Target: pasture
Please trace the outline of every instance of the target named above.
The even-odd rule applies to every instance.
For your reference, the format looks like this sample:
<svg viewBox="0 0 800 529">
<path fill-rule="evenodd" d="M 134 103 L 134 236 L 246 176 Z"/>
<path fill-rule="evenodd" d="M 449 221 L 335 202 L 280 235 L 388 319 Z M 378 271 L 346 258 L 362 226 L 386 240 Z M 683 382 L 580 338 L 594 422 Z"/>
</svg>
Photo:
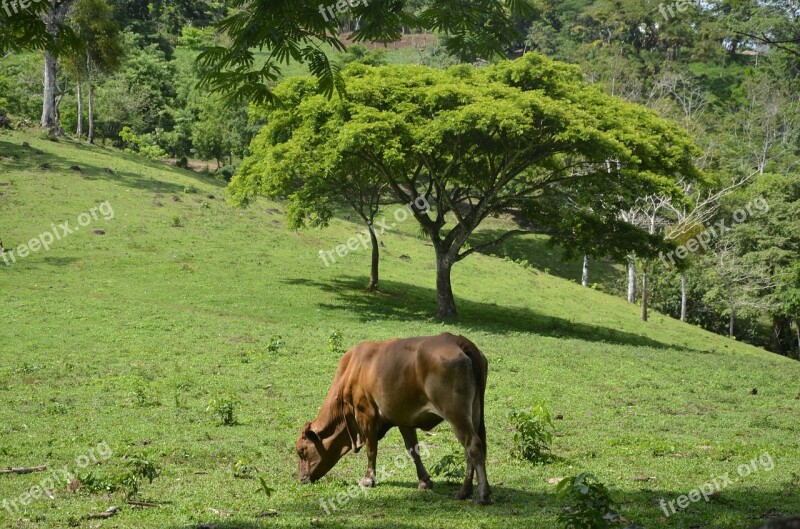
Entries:
<svg viewBox="0 0 800 529">
<path fill-rule="evenodd" d="M 380 294 L 366 293 L 370 252 L 361 248 L 327 267 L 317 255 L 364 230 L 360 223 L 340 220 L 323 230 L 286 230 L 282 204 L 260 200 L 246 210 L 227 206 L 223 182 L 109 149 L 14 132 L 0 135 L 0 237 L 7 249 L 24 242 L 107 201 L 114 212 L 12 264 L 0 263 L 0 467 L 65 466 L 102 483 L 125 471 L 126 456 L 140 454 L 160 469 L 157 479 L 142 482 L 137 500 L 160 505 L 142 508 L 125 503 L 125 494 L 61 487 L 14 509 L 0 508 L 0 526 L 19 528 L 103 527 L 139 529 L 301 527 L 340 528 L 471 528 L 554 527 L 564 504 L 555 494 L 554 478 L 590 472 L 615 489 L 625 518 L 643 527 L 748 529 L 768 517 L 800 513 L 800 363 L 655 314 L 642 324 L 638 307 L 546 272 L 487 255 L 473 255 L 453 268 L 453 284 L 461 319 L 451 324 L 435 320 L 434 255 L 410 219 L 383 236 Z M 404 456 L 401 436 L 395 429 L 379 444 L 378 465 L 392 472 L 383 483 L 327 512 L 323 508 L 364 474 L 366 454 L 349 454 L 317 485 L 300 485 L 293 447 L 302 425 L 313 418 L 327 391 L 342 349 L 362 341 L 445 332 L 466 335 L 483 350 L 490 362 L 486 401 L 490 481 L 495 503 L 485 508 L 452 499 L 459 483 L 435 477 L 433 491 L 419 491 L 412 464 L 396 465 Z M 506 413 L 543 401 L 558 417 L 550 464 L 533 465 L 512 457 L 513 432 Z M 719 493 L 666 518 L 658 501 L 674 499 L 768 452 L 775 466 L 735 480 Z M 16 501 L 46 476 L 42 473 L 0 475 L 0 500 Z M 420 439 L 429 447 L 428 469 L 458 445 L 445 423 Z M 213 398 L 232 403 L 236 424 L 224 426 L 207 408 Z M 80 470 L 75 462 L 105 441 L 112 455 Z M 85 519 L 114 505 L 123 509 L 109 519 Z"/>
</svg>

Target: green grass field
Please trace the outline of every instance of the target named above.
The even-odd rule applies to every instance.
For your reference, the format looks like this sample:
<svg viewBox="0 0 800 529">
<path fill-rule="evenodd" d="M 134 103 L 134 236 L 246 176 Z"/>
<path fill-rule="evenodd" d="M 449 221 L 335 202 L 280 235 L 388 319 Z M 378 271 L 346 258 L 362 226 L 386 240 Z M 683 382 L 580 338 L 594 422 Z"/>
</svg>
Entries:
<svg viewBox="0 0 800 529">
<path fill-rule="evenodd" d="M 643 527 L 751 528 L 769 516 L 800 514 L 800 363 L 692 327 L 656 313 L 642 324 L 635 305 L 538 270 L 487 255 L 474 255 L 454 267 L 454 288 L 462 319 L 456 324 L 441 324 L 435 318 L 434 255 L 410 219 L 383 237 L 381 294 L 365 293 L 370 251 L 359 249 L 327 268 L 317 255 L 361 231 L 363 226 L 340 219 L 324 230 L 287 231 L 281 204 L 261 201 L 245 210 L 228 207 L 220 182 L 104 148 L 41 139 L 33 133 L 0 134 L 0 240 L 10 250 L 65 221 L 77 227 L 79 216 L 107 200 L 114 218 L 100 216 L 72 234 L 7 266 L 0 260 L 0 468 L 49 465 L 108 481 L 125 471 L 125 455 L 142 453 L 159 467 L 160 477 L 142 485 L 137 499 L 161 504 L 153 509 L 128 505 L 121 490 L 106 498 L 86 485 L 71 493 L 63 486 L 22 506 L 19 498 L 48 474 L 0 474 L 0 499 L 18 504 L 0 509 L 0 527 L 33 528 L 91 527 L 168 529 L 189 527 L 458 528 L 554 527 L 564 504 L 556 495 L 553 478 L 589 472 L 616 488 L 623 516 Z M 341 354 L 328 345 L 334 329 L 348 347 L 361 341 L 450 332 L 467 335 L 490 359 L 487 405 L 489 472 L 495 503 L 485 508 L 452 499 L 458 484 L 435 478 L 434 491 L 418 491 L 413 467 L 394 468 L 393 460 L 404 452 L 396 429 L 380 443 L 378 464 L 394 472 L 378 487 L 327 514 L 320 505 L 346 490 L 365 472 L 366 454 L 348 455 L 319 484 L 303 486 L 297 481 L 294 445 L 302 424 L 316 415 Z M 557 419 L 552 463 L 535 466 L 512 457 L 513 433 L 505 412 L 544 400 Z M 767 451 L 775 466 L 736 480 L 708 502 L 702 500 L 667 518 L 659 506 L 745 464 Z M 446 423 L 421 439 L 429 446 L 428 467 L 453 450 L 455 439 Z M 237 425 L 224 427 L 205 409 L 212 396 L 234 393 Z M 82 457 L 105 441 L 112 455 L 81 471 Z M 123 509 L 107 520 L 85 519 L 115 504 Z M 254 468 L 249 479 L 234 477 L 236 462 Z M 275 490 L 268 498 L 256 477 Z"/>
</svg>

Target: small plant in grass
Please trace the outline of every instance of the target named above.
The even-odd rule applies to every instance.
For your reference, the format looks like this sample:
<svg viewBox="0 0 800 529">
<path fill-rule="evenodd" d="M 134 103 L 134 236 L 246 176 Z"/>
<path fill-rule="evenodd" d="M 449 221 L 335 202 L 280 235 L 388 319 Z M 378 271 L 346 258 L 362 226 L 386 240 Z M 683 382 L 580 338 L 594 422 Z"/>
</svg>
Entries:
<svg viewBox="0 0 800 529">
<path fill-rule="evenodd" d="M 137 406 L 142 407 L 155 407 L 160 406 L 160 402 L 157 397 L 152 397 L 148 394 L 147 390 L 143 384 L 137 384 L 134 388 L 133 393 L 133 397 L 135 402 Z"/>
<path fill-rule="evenodd" d="M 221 424 L 227 426 L 231 426 L 237 424 L 235 413 L 235 408 L 240 402 L 237 396 L 231 393 L 218 393 L 210 399 L 206 411 L 216 416 Z"/>
<path fill-rule="evenodd" d="M 340 331 L 334 329 L 330 332 L 328 340 L 328 345 L 330 352 L 337 355 L 343 353 L 343 337 Z"/>
<path fill-rule="evenodd" d="M 527 410 L 513 410 L 508 412 L 508 416 L 515 430 L 514 439 L 514 455 L 534 463 L 546 463 L 550 457 L 550 445 L 553 439 L 555 428 L 551 415 L 544 403 L 539 403 Z"/>
<path fill-rule="evenodd" d="M 126 466 L 129 470 L 128 473 L 124 474 L 119 481 L 121 485 L 126 491 L 126 495 L 129 500 L 137 496 L 145 478 L 150 484 L 159 476 L 160 472 L 156 464 L 143 454 L 138 453 L 125 456 Z"/>
<path fill-rule="evenodd" d="M 278 353 L 281 348 L 285 347 L 286 344 L 282 337 L 278 335 L 271 337 L 268 345 L 267 350 L 272 353 Z"/>
<path fill-rule="evenodd" d="M 465 469 L 464 467 L 465 461 L 463 453 L 454 448 L 448 454 L 443 457 L 431 467 L 431 473 L 433 476 L 442 477 L 448 480 L 459 480 L 465 478 Z"/>
<path fill-rule="evenodd" d="M 178 215 L 173 215 L 171 223 L 172 227 L 183 227 L 183 223 L 180 216 Z"/>
<path fill-rule="evenodd" d="M 258 472 L 258 469 L 248 460 L 243 458 L 239 458 L 233 467 L 233 474 L 234 478 L 245 479 L 253 479 Z"/>
<path fill-rule="evenodd" d="M 565 529 L 604 529 L 623 526 L 627 529 L 638 529 L 637 526 L 629 524 L 618 512 L 619 505 L 614 499 L 608 487 L 591 474 L 583 473 L 577 476 L 564 478 L 557 486 L 557 493 L 559 498 L 569 503 L 558 516 L 559 521 Z"/>
<path fill-rule="evenodd" d="M 120 485 L 119 481 L 117 480 L 100 477 L 92 472 L 86 474 L 77 476 L 80 483 L 80 487 L 79 490 L 90 494 L 97 493 L 111 493 L 115 492 L 119 489 Z"/>
</svg>

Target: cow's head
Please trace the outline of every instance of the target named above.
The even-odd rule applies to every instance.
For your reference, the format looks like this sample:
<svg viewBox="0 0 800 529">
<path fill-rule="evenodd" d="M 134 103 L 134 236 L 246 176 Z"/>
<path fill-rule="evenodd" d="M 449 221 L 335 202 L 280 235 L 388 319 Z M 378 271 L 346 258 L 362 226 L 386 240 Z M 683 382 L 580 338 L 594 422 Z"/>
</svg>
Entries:
<svg viewBox="0 0 800 529">
<path fill-rule="evenodd" d="M 305 423 L 297 442 L 296 451 L 299 458 L 298 475 L 302 483 L 314 482 L 321 478 L 336 464 L 343 454 L 341 450 L 332 449 L 330 438 L 327 444 L 312 427 L 311 423 Z"/>
</svg>

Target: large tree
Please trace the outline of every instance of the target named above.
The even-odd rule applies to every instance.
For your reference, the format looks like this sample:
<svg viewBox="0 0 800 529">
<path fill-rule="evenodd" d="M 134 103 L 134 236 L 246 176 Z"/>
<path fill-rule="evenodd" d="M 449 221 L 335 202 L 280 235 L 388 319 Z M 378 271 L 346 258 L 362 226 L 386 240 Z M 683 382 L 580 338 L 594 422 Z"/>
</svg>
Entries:
<svg viewBox="0 0 800 529">
<path fill-rule="evenodd" d="M 400 203 L 407 204 L 423 196 L 433 207 L 428 211 L 411 210 L 432 243 L 436 254 L 438 317 L 446 318 L 458 315 L 451 287 L 451 266 L 472 253 L 517 234 L 533 231 L 572 235 L 566 240 L 579 240 L 582 251 L 638 247 L 642 254 L 653 254 L 655 245 L 629 236 L 630 226 L 617 220 L 617 212 L 648 192 L 679 193 L 675 178 L 694 179 L 699 175 L 691 160 L 696 150 L 690 138 L 673 124 L 643 108 L 605 95 L 582 81 L 578 69 L 531 53 L 520 59 L 485 68 L 459 66 L 443 71 L 417 66 L 350 66 L 345 72 L 347 97 L 329 98 L 317 93 L 314 79 L 287 82 L 283 87 L 297 103 L 274 110 L 269 119 L 283 126 L 270 126 L 261 133 L 272 135 L 273 141 L 254 151 L 253 156 L 275 153 L 283 160 L 281 170 L 301 174 L 306 170 L 305 157 L 293 154 L 306 149 L 324 157 L 328 166 L 343 172 L 354 164 L 366 164 Z M 475 229 L 489 216 L 510 212 L 524 219 L 527 227 L 508 231 L 496 240 L 464 248 Z M 255 167 L 238 175 L 232 184 L 234 194 L 245 195 L 261 192 L 272 175 Z M 545 199 L 554 194 L 571 197 L 580 207 L 576 212 L 562 213 Z"/>
</svg>

